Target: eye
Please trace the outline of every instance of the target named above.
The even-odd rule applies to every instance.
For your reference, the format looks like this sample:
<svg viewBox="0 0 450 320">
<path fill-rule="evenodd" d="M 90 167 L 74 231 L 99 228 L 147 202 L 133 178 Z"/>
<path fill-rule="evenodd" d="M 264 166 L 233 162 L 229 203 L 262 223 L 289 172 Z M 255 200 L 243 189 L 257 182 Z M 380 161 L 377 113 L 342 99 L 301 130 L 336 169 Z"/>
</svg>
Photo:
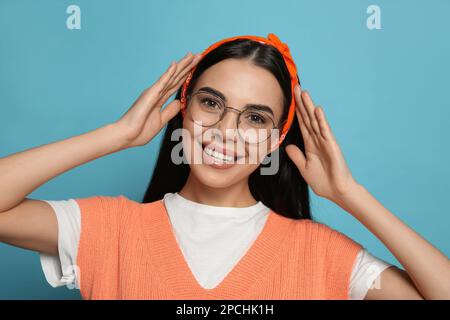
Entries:
<svg viewBox="0 0 450 320">
<path fill-rule="evenodd" d="M 265 124 L 267 121 L 264 116 L 262 116 L 256 113 L 251 113 L 253 114 L 249 114 L 248 117 L 247 117 L 250 122 L 257 124 Z"/>
<path fill-rule="evenodd" d="M 202 105 L 207 107 L 208 108 L 213 109 L 218 106 L 218 102 L 212 99 L 203 97 L 205 98 L 201 98 L 200 101 Z"/>
</svg>

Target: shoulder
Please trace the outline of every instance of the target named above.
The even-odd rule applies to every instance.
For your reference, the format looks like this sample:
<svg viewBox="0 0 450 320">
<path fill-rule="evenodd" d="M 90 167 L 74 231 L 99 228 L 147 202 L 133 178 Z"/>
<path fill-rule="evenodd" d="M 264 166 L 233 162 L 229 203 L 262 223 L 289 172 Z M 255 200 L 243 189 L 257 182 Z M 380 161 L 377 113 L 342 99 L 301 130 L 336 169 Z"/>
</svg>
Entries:
<svg viewBox="0 0 450 320">
<path fill-rule="evenodd" d="M 73 198 L 78 205 L 82 211 L 95 211 L 99 212 L 101 211 L 105 212 L 122 211 L 125 209 L 129 209 L 140 204 L 124 195 L 111 196 L 105 195 L 95 195 L 93 196 L 78 198 Z"/>
<path fill-rule="evenodd" d="M 73 198 L 78 207 L 81 219 L 81 224 L 85 229 L 87 225 L 93 226 L 106 225 L 112 227 L 115 225 L 120 226 L 125 218 L 133 216 L 133 215 L 137 208 L 142 204 L 131 199 L 124 195 L 111 196 L 109 195 L 95 195 L 87 197 Z"/>
<path fill-rule="evenodd" d="M 95 195 L 93 196 L 83 197 L 77 198 L 73 198 L 77 203 L 80 207 L 92 208 L 107 207 L 114 207 L 119 205 L 123 203 L 123 201 L 129 200 L 126 196 L 122 195 L 115 196 L 101 195 Z"/>
<path fill-rule="evenodd" d="M 294 234 L 298 237 L 302 237 L 304 241 L 309 241 L 317 243 L 324 247 L 328 247 L 330 249 L 351 248 L 358 251 L 363 248 L 362 245 L 342 232 L 326 224 L 321 222 L 308 219 L 303 219 L 299 220 L 293 220 L 294 228 Z"/>
</svg>

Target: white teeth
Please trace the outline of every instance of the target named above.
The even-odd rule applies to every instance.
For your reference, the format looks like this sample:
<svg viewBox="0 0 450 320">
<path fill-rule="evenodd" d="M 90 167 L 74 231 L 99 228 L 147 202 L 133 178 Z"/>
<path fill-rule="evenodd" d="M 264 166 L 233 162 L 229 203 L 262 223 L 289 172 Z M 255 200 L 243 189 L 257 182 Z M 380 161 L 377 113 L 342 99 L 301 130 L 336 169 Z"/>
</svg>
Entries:
<svg viewBox="0 0 450 320">
<path fill-rule="evenodd" d="M 223 154 L 211 149 L 212 148 L 209 147 L 205 148 L 205 152 L 209 155 L 219 160 L 231 162 L 234 160 L 234 157 L 226 155 Z"/>
</svg>

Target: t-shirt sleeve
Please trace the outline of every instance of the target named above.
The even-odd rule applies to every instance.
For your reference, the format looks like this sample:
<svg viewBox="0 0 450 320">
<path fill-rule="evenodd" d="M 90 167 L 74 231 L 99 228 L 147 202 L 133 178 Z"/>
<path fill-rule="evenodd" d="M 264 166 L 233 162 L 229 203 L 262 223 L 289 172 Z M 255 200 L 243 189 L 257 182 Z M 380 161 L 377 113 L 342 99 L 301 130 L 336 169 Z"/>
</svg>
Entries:
<svg viewBox="0 0 450 320">
<path fill-rule="evenodd" d="M 370 254 L 366 248 L 362 248 L 359 252 L 354 262 L 350 281 L 349 296 L 349 300 L 363 300 L 365 297 L 369 289 L 378 283 L 380 275 L 384 270 L 393 265 L 385 261 Z"/>
<path fill-rule="evenodd" d="M 58 255 L 52 255 L 45 253 L 40 253 L 40 261 L 43 272 L 48 283 L 53 287 L 59 287 L 65 285 L 71 288 L 79 288 L 77 280 L 77 272 L 76 261 L 78 245 L 80 234 L 80 210 L 77 202 L 73 199 L 55 201 L 53 200 L 43 200 L 51 206 L 57 218 L 58 232 Z"/>
</svg>

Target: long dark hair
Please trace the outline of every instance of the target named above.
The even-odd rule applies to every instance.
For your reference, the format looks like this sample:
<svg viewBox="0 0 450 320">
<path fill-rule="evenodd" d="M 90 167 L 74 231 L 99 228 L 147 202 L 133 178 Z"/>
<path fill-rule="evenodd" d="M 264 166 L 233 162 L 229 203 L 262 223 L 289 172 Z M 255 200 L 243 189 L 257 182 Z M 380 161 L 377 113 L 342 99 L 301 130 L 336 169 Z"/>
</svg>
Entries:
<svg viewBox="0 0 450 320">
<path fill-rule="evenodd" d="M 270 175 L 261 175 L 259 166 L 249 177 L 249 188 L 254 198 L 282 216 L 294 219 L 311 219 L 308 186 L 298 169 L 285 152 L 285 145 L 292 144 L 298 146 L 300 150 L 305 151 L 303 139 L 296 116 L 293 123 L 279 148 L 279 168 L 276 174 Z M 285 121 L 292 96 L 289 72 L 281 54 L 276 48 L 248 39 L 238 39 L 223 44 L 207 54 L 197 65 L 187 92 L 189 94 L 202 73 L 211 66 L 223 60 L 230 58 L 251 60 L 254 64 L 269 71 L 274 75 L 283 91 L 284 101 L 284 109 L 281 120 Z M 172 141 L 171 136 L 174 129 L 182 128 L 183 118 L 180 112 L 168 122 L 160 148 L 158 159 L 150 182 L 148 186 L 142 202 L 147 203 L 162 199 L 165 193 L 172 193 L 180 191 L 186 182 L 190 171 L 189 163 L 174 164 L 171 159 L 172 148 L 180 141 Z M 176 94 L 175 99 L 181 99 L 181 87 Z"/>
</svg>

